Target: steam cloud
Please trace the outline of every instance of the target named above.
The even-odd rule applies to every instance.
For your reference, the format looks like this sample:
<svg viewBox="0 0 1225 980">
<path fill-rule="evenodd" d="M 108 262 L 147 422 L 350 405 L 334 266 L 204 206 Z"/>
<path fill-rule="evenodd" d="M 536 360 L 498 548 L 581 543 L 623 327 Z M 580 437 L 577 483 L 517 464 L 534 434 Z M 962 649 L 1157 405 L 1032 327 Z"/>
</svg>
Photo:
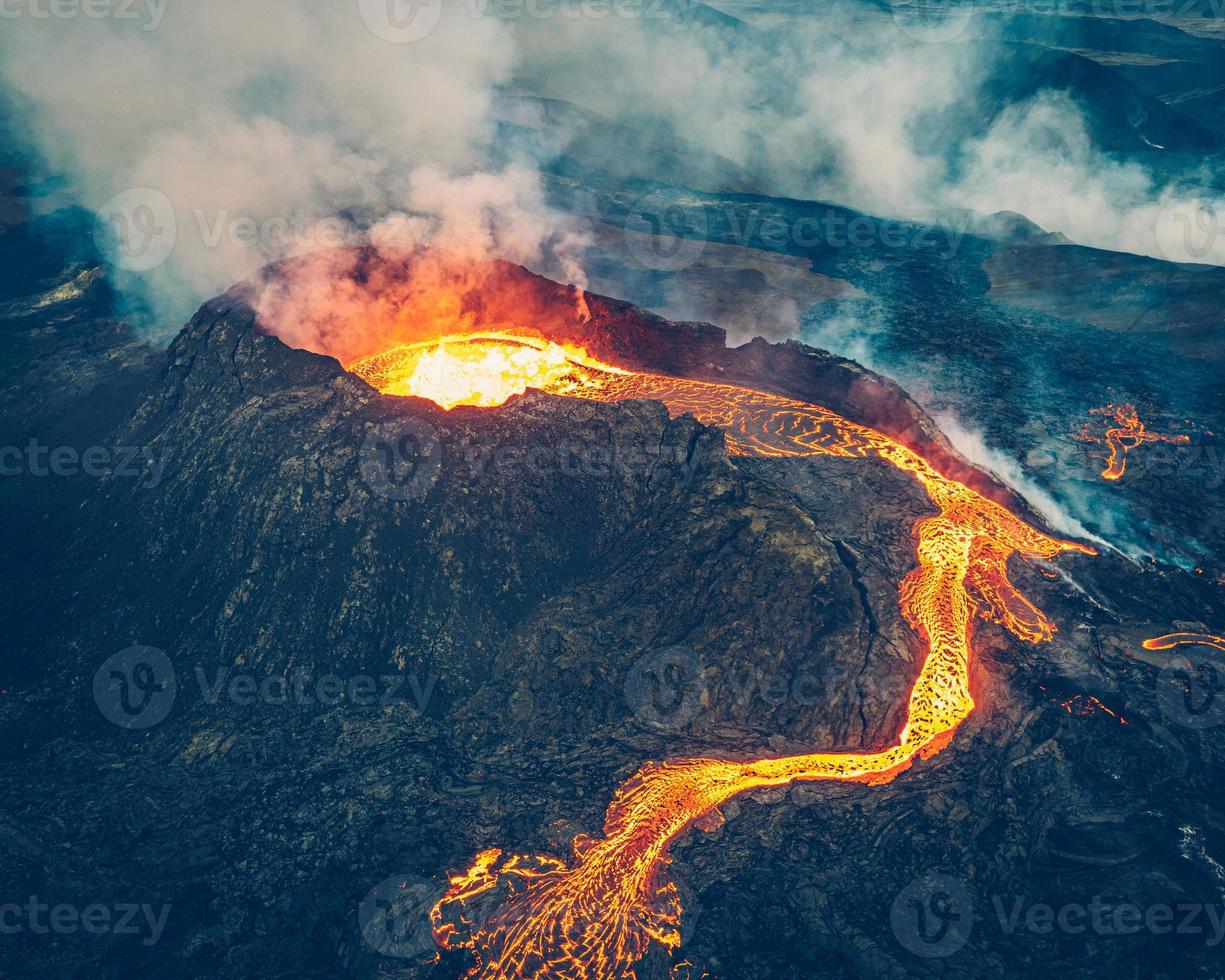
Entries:
<svg viewBox="0 0 1225 980">
<path fill-rule="evenodd" d="M 126 219 L 145 220 L 155 248 L 166 246 L 166 259 L 121 277 L 119 285 L 154 310 L 158 339 L 170 337 L 198 304 L 274 259 L 366 238 L 440 242 L 528 263 L 548 253 L 554 264 L 578 280 L 582 230 L 544 207 L 534 166 L 490 159 L 492 98 L 511 75 L 514 53 L 508 31 L 493 18 L 473 18 L 461 7 L 448 7 L 425 43 L 397 44 L 375 35 L 356 3 L 214 0 L 149 8 L 150 20 L 20 17 L 0 32 L 0 73 L 50 171 L 69 175 L 76 200 L 93 211 L 128 191 Z"/>
<path fill-rule="evenodd" d="M 730 159 L 769 193 L 842 202 L 882 215 L 920 218 L 951 208 L 1016 211 L 1081 243 L 1176 259 L 1225 264 L 1225 203 L 1184 183 L 1164 183 L 1138 163 L 1115 160 L 1095 147 L 1082 109 L 1066 93 L 1046 92 L 1003 111 L 984 133 L 967 135 L 958 107 L 972 103 L 992 67 L 975 44 L 924 44 L 846 0 L 815 16 L 740 31 L 704 25 L 694 2 L 679 2 L 671 20 L 654 16 L 665 4 L 636 3 L 637 16 L 492 16 L 498 5 L 447 1 L 428 39 L 402 44 L 384 38 L 369 24 L 370 3 L 218 0 L 203 5 L 149 1 L 145 20 L 25 17 L 8 22 L 0 39 L 0 73 L 50 171 L 68 174 L 79 203 L 97 211 L 128 188 L 152 189 L 144 233 L 176 230 L 165 260 L 120 277 L 119 286 L 154 308 L 158 336 L 169 337 L 196 304 L 273 259 L 371 237 L 398 245 L 424 241 L 511 259 L 583 286 L 585 228 L 546 206 L 538 167 L 566 146 L 566 136 L 538 120 L 539 140 L 500 141 L 494 108 L 499 95 L 514 90 L 571 101 L 704 159 Z"/>
<path fill-rule="evenodd" d="M 959 419 L 948 413 L 937 414 L 935 419 L 941 430 L 961 455 L 979 467 L 992 473 L 1023 496 L 1030 505 L 1056 530 L 1080 539 L 1093 541 L 1104 546 L 1112 547 L 1111 543 L 1092 533 L 1053 496 L 1027 476 L 1020 464 L 1006 453 L 989 445 L 984 435 L 976 429 L 963 425 Z"/>
<path fill-rule="evenodd" d="M 648 20 L 569 21 L 556 18 L 516 24 L 516 39 L 523 52 L 521 72 L 546 96 L 570 99 L 634 126 L 676 140 L 694 154 L 717 153 L 757 176 L 764 191 L 777 195 L 832 201 L 886 216 L 924 218 L 961 208 L 986 214 L 1012 210 L 1081 244 L 1184 262 L 1225 264 L 1225 201 L 1206 170 L 1164 180 L 1139 163 L 1118 160 L 1095 146 L 1083 106 L 1062 90 L 1046 90 L 1001 112 L 984 133 L 970 133 L 958 107 L 971 104 L 995 68 L 993 49 L 973 44 L 927 44 L 900 30 L 887 14 L 872 20 L 850 0 L 823 7 L 820 17 L 788 18 L 783 27 L 745 32 L 652 30 Z M 611 71 L 590 72 L 593 63 L 614 65 Z"/>
</svg>

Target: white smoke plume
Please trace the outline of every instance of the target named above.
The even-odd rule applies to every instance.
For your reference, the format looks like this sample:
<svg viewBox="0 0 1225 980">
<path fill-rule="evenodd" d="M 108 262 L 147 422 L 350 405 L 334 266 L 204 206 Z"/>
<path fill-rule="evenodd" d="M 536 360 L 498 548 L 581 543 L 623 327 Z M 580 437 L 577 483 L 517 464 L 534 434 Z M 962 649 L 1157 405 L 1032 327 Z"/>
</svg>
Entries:
<svg viewBox="0 0 1225 980">
<path fill-rule="evenodd" d="M 387 3 L 361 0 L 213 0 L 206 4 L 147 0 L 146 18 L 7 18 L 0 39 L 0 75 L 51 171 L 68 175 L 75 197 L 129 246 L 116 257 L 123 287 L 154 305 L 159 335 L 169 336 L 198 303 L 272 259 L 384 234 L 479 248 L 582 285 L 585 231 L 546 207 L 537 167 L 565 145 L 565 133 L 541 133 L 538 146 L 498 146 L 495 99 L 512 89 L 573 102 L 695 156 L 718 154 L 756 177 L 768 193 L 839 202 L 883 215 L 920 219 L 956 208 L 1016 211 L 1081 243 L 1186 261 L 1225 262 L 1225 203 L 1188 179 L 1169 184 L 1137 163 L 1121 162 L 1094 147 L 1082 108 L 1065 94 L 1048 92 L 1004 111 L 985 132 L 968 137 L 957 107 L 971 103 L 991 68 L 974 44 L 923 44 L 891 21 L 846 20 L 851 1 L 832 3 L 822 16 L 789 18 L 781 27 L 724 31 L 703 26 L 692 1 L 677 4 L 684 16 L 666 22 L 650 15 L 666 5 L 638 3 L 636 16 L 563 16 L 546 16 L 550 5 L 502 5 L 463 0 L 442 3 L 428 36 L 401 43 Z"/>
<path fill-rule="evenodd" d="M 22 17 L 6 22 L 0 37 L 0 76 L 28 122 L 29 133 L 50 171 L 67 175 L 77 202 L 101 214 L 100 230 L 116 261 L 121 287 L 153 306 L 158 337 L 169 337 L 196 305 L 273 259 L 365 239 L 373 223 L 380 235 L 428 235 L 520 261 L 547 259 L 578 280 L 581 231 L 545 208 L 533 166 L 491 160 L 491 101 L 514 69 L 514 43 L 498 20 L 473 16 L 461 5 L 446 6 L 427 38 L 397 44 L 394 24 L 379 25 L 375 5 L 327 0 L 212 0 L 149 7 L 147 20 Z M 112 230 L 123 249 L 113 250 Z"/>
<path fill-rule="evenodd" d="M 767 193 L 846 204 L 878 215 L 930 219 L 954 209 L 988 214 L 1012 210 L 1080 244 L 1183 262 L 1225 264 L 1225 201 L 1207 169 L 1165 179 L 1143 164 L 1118 159 L 1095 146 L 1084 108 L 1065 91 L 1048 89 L 988 120 L 958 116 L 957 107 L 970 105 L 995 68 L 990 50 L 975 44 L 924 44 L 885 14 L 847 18 L 854 0 L 824 6 L 818 15 L 786 18 L 781 26 L 753 31 L 659 30 L 649 20 L 611 18 L 600 22 L 550 19 L 515 22 L 513 28 L 522 56 L 519 73 L 544 95 L 574 101 L 631 125 L 678 142 L 692 153 L 717 153 L 754 174 Z M 986 132 L 967 131 L 982 122 Z M 592 73 L 593 63 L 610 67 Z"/>
<path fill-rule="evenodd" d="M 1083 524 L 1047 491 L 1034 482 L 1015 459 L 1000 449 L 990 446 L 983 433 L 965 425 L 949 412 L 935 415 L 938 426 L 961 455 L 979 467 L 993 474 L 1023 497 L 1047 522 L 1055 530 L 1082 540 L 1087 540 L 1109 547 L 1110 543 L 1089 531 Z"/>
<path fill-rule="evenodd" d="M 1163 184 L 1138 163 L 1117 161 L 1095 147 L 1084 111 L 1064 92 L 1046 92 L 1023 104 L 1009 107 L 997 118 L 984 138 L 967 144 L 972 163 L 964 177 L 944 193 L 948 202 L 983 212 L 1006 210 L 1021 213 L 1047 230 L 1060 231 L 1080 244 L 1183 262 L 1225 265 L 1225 198 L 1187 185 Z"/>
</svg>

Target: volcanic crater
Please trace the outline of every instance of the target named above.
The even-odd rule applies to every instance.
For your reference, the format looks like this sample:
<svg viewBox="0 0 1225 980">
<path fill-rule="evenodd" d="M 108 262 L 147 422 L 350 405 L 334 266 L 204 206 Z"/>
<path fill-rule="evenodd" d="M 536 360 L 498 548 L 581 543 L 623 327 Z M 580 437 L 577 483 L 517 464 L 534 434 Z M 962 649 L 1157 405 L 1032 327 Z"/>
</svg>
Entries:
<svg viewBox="0 0 1225 980">
<path fill-rule="evenodd" d="M 298 974 L 379 969 L 387 963 L 353 917 L 372 884 L 397 876 L 442 891 L 479 855 L 500 848 L 566 862 L 576 838 L 600 838 L 610 799 L 650 759 L 750 760 L 883 749 L 898 737 L 925 652 L 899 607 L 899 585 L 914 568 L 915 524 L 937 513 L 916 481 L 882 458 L 730 456 L 725 433 L 647 398 L 605 403 L 529 391 L 492 410 L 382 394 L 342 367 L 387 347 L 445 334 L 510 331 L 573 347 L 619 369 L 755 390 L 825 408 L 912 451 L 940 472 L 1051 532 L 1010 490 L 961 459 L 903 390 L 853 363 L 794 343 L 726 348 L 721 330 L 705 324 L 672 322 L 501 263 L 460 266 L 425 251 L 402 256 L 357 249 L 280 264 L 204 306 L 170 347 L 117 440 L 161 452 L 166 474 L 156 486 L 105 480 L 83 502 L 72 561 L 81 569 L 69 616 L 49 625 L 64 656 L 37 673 L 31 700 L 3 705 L 6 731 L 23 733 L 28 753 L 6 782 L 35 767 L 56 777 L 13 787 L 14 832 L 33 842 L 11 868 L 19 883 L 45 877 L 67 894 L 152 890 L 199 913 L 172 923 L 153 955 L 165 976 L 240 973 L 257 963 Z M 1147 824 L 1138 773 L 1158 782 L 1169 820 L 1213 828 L 1209 788 L 1176 759 L 1215 750 L 1193 731 L 1152 724 L 1156 665 L 1129 655 L 1142 638 L 1214 616 L 1193 585 L 1142 573 L 1111 553 L 1009 563 L 1018 590 L 1036 600 L 1059 630 L 1043 645 L 1022 644 L 994 623 L 977 623 L 967 681 L 977 707 L 945 750 L 885 786 L 816 781 L 745 790 L 714 821 L 676 839 L 666 880 L 651 878 L 657 934 L 684 942 L 640 941 L 628 966 L 645 978 L 688 962 L 721 976 L 906 975 L 910 963 L 887 938 L 890 903 L 907 882 L 934 869 L 974 867 L 979 898 L 1066 886 L 1209 896 L 1213 887 Z M 137 741 L 123 740 L 85 704 L 94 650 L 133 643 L 133 623 L 174 662 L 179 691 L 170 717 Z M 278 677 L 292 672 L 399 679 L 397 698 L 290 705 L 282 715 L 206 694 L 219 672 Z M 632 681 L 660 652 L 682 649 L 696 666 L 698 701 L 677 720 L 645 709 Z M 439 451 L 437 467 L 408 466 L 405 493 L 369 478 L 370 439 L 413 418 L 415 447 Z M 419 949 L 422 975 L 453 976 L 512 950 L 516 934 Z M 1040 693 L 1054 681 L 1094 692 L 1131 720 L 1069 714 Z M 1127 968 L 1129 944 L 1092 938 L 1061 960 Z M 1018 938 L 981 936 L 980 965 L 1015 963 Z M 78 708 L 62 730 L 28 725 L 32 712 L 67 700 Z M 86 962 L 70 943 L 56 964 L 68 975 Z M 1188 946 L 1171 954 L 1191 969 L 1212 951 Z M 160 819 L 150 819 L 144 796 L 159 799 Z M 69 839 L 95 858 L 73 859 Z"/>
</svg>

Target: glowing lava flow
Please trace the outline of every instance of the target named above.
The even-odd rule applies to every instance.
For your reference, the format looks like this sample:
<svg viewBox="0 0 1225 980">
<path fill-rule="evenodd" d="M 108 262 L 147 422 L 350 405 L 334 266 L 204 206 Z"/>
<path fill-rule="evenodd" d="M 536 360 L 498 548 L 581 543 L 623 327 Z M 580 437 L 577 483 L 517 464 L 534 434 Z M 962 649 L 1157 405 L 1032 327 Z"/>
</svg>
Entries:
<svg viewBox="0 0 1225 980">
<path fill-rule="evenodd" d="M 1092 548 L 1047 537 L 971 489 L 941 475 L 927 461 L 897 441 L 818 406 L 747 388 L 607 368 L 581 353 L 566 369 L 543 368 L 544 391 L 603 401 L 646 398 L 662 401 L 673 415 L 688 413 L 727 432 L 730 451 L 736 455 L 878 457 L 917 478 L 940 513 L 916 524 L 918 564 L 900 584 L 903 615 L 927 645 L 927 654 L 910 696 L 907 720 L 895 743 L 877 751 L 830 752 L 738 762 L 704 757 L 647 763 L 618 790 L 607 811 L 602 838 L 577 837 L 570 865 L 550 857 L 484 851 L 467 871 L 451 878 L 449 890 L 431 913 L 436 939 L 442 947 L 471 949 L 477 963 L 467 976 L 487 980 L 533 977 L 584 980 L 629 978 L 652 941 L 674 950 L 680 943 L 680 900 L 674 883 L 667 878 L 670 845 L 694 826 L 715 826 L 720 805 L 748 790 L 826 778 L 883 784 L 909 767 L 916 755 L 926 759 L 943 748 L 973 708 L 968 673 L 973 618 L 978 613 L 1032 644 L 1050 638 L 1055 626 L 1008 581 L 1007 562 L 1012 554 L 1047 560 L 1068 549 L 1093 554 Z M 441 349 L 427 343 L 379 362 L 386 388 L 430 397 L 432 380 L 418 379 L 417 363 Z M 484 336 L 463 363 L 493 364 L 480 349 L 504 342 L 519 351 L 538 349 L 547 360 L 553 353 L 529 338 Z M 497 387 L 494 379 L 477 379 L 481 393 Z M 473 381 L 466 367 L 457 364 L 455 377 Z M 370 378 L 365 363 L 351 368 Z M 446 400 L 458 405 L 448 384 Z"/>
<path fill-rule="evenodd" d="M 1184 644 L 1209 646 L 1225 652 L 1225 638 L 1216 635 L 1185 632 L 1176 632 L 1143 641 L 1142 646 L 1149 650 L 1169 650 Z"/>
<path fill-rule="evenodd" d="M 1112 481 L 1120 479 L 1125 474 L 1127 453 L 1144 443 L 1159 442 L 1185 444 L 1190 441 L 1188 435 L 1166 435 L 1150 432 L 1138 415 L 1134 406 L 1130 404 L 1111 404 L 1099 409 L 1092 409 L 1090 413 L 1106 415 L 1117 424 L 1107 428 L 1104 437 L 1110 452 L 1105 470 L 1100 474 L 1104 479 Z"/>
</svg>

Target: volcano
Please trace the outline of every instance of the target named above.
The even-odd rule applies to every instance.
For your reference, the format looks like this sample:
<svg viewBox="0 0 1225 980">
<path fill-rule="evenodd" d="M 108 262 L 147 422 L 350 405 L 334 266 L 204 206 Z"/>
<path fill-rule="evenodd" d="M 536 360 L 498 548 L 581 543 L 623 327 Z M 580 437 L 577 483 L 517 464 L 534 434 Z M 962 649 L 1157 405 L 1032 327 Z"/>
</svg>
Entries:
<svg viewBox="0 0 1225 980">
<path fill-rule="evenodd" d="M 9 758 L 3 836 L 17 890 L 86 903 L 99 892 L 170 909 L 157 941 L 68 942 L 38 954 L 40 976 L 156 968 L 159 975 L 652 976 L 906 976 L 952 942 L 971 950 L 984 974 L 1135 967 L 1210 976 L 1216 953 L 1204 944 L 1090 930 L 1074 946 L 1007 924 L 1017 900 L 1063 906 L 1086 894 L 1114 904 L 1172 895 L 1206 909 L 1221 885 L 1186 855 L 1222 834 L 1212 808 L 1221 760 L 1180 685 L 1191 675 L 1156 638 L 1208 636 L 1221 617 L 1206 583 L 1072 540 L 996 478 L 965 461 L 902 388 L 848 361 L 794 342 L 729 348 L 715 326 L 667 321 L 628 304 L 551 282 L 508 263 L 461 264 L 435 253 L 355 249 L 278 264 L 204 306 L 157 362 L 113 431 L 114 445 L 148 448 L 159 478 L 78 481 L 79 505 L 64 510 L 69 553 L 30 559 L 13 628 L 21 698 L 0 700 Z M 940 889 L 948 929 L 914 921 L 909 900 Z M 463 362 L 461 392 L 431 388 L 440 357 Z M 1072 691 L 1110 710 L 1066 711 L 1051 691 Z M 28 934 L 4 949 L 18 962 Z"/>
</svg>

